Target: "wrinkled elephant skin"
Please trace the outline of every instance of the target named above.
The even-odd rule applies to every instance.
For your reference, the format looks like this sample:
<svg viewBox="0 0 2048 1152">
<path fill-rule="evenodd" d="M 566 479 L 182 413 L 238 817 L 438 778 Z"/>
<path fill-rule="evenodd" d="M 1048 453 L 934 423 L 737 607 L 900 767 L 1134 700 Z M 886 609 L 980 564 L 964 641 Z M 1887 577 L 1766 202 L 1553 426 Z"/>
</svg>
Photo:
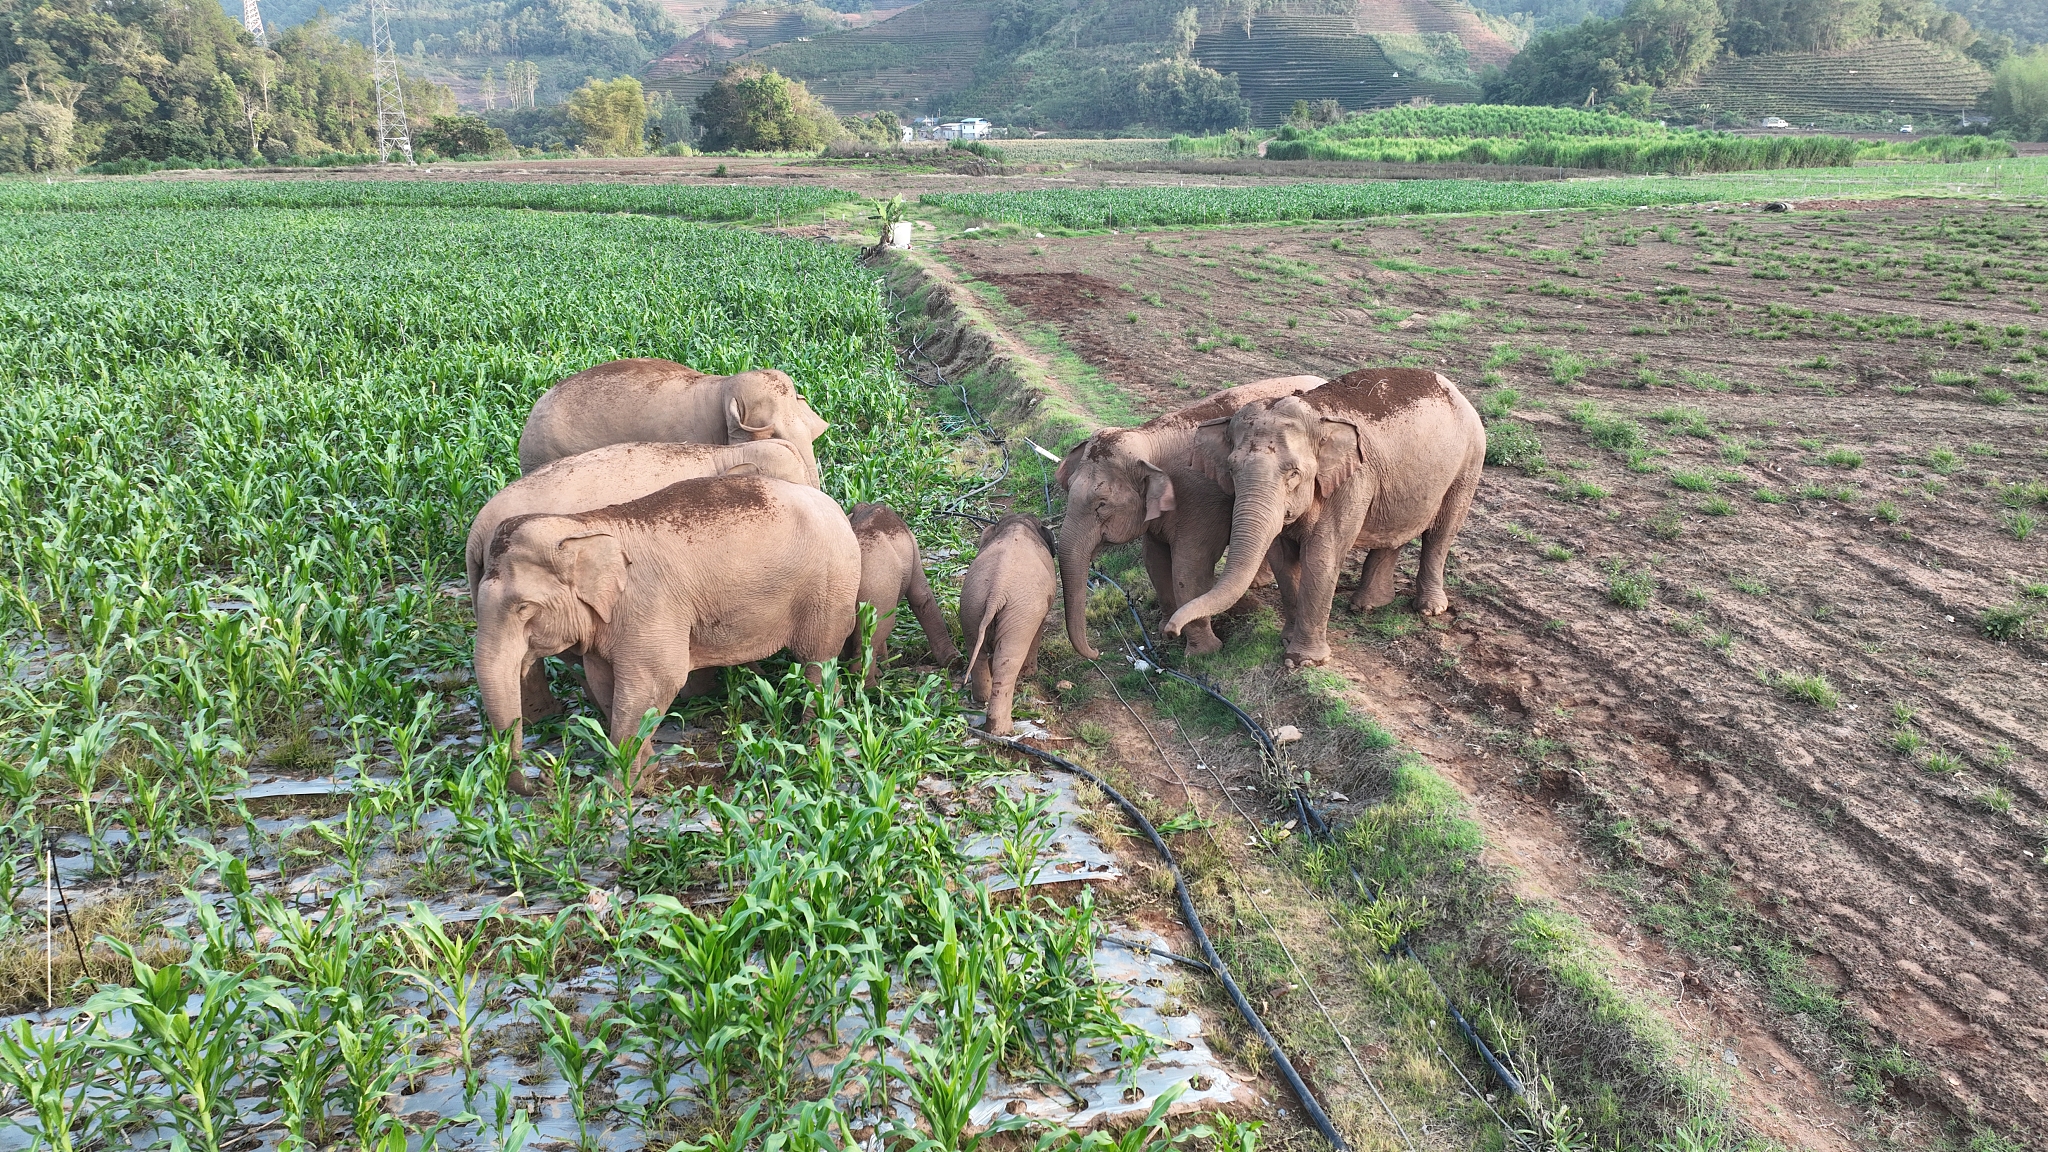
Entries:
<svg viewBox="0 0 2048 1152">
<path fill-rule="evenodd" d="M 830 427 L 806 404 L 787 374 L 769 368 L 714 378 L 668 360 L 642 358 L 608 362 L 568 377 L 543 394 L 531 409 L 519 442 L 520 469 L 529 473 L 551 461 L 612 444 L 632 442 L 673 442 L 731 445 L 774 437 L 788 441 L 802 454 L 812 484 L 819 483 L 813 442 Z"/>
<path fill-rule="evenodd" d="M 873 605 L 878 616 L 871 642 L 872 662 L 866 683 L 873 687 L 888 656 L 887 642 L 896 622 L 898 605 L 907 600 L 925 635 L 932 657 L 941 666 L 949 665 L 959 656 L 936 600 L 929 585 L 916 539 L 901 517 L 885 505 L 857 503 L 849 518 L 861 550 L 862 562 L 859 602 Z M 849 665 L 857 653 L 858 635 L 850 638 L 844 658 Z"/>
<path fill-rule="evenodd" d="M 963 642 L 968 643 L 968 686 L 975 699 L 986 704 L 986 731 L 996 735 L 1010 734 L 1014 690 L 1019 677 L 1035 669 L 1040 644 L 1057 585 L 1052 538 L 1037 517 L 1015 514 L 1002 518 L 982 533 L 978 554 L 962 578 L 959 620 Z"/>
<path fill-rule="evenodd" d="M 786 441 L 771 439 L 730 446 L 669 443 L 633 443 L 612 445 L 548 463 L 499 490 L 479 511 L 468 534 L 465 555 L 470 601 L 475 610 L 486 552 L 500 524 L 515 517 L 536 514 L 573 514 L 637 499 L 684 480 L 723 475 L 758 475 L 804 484 L 808 473 L 802 454 Z M 523 693 L 522 715 L 529 721 L 559 714 L 563 706 L 549 691 L 543 665 L 536 660 L 530 668 Z"/>
<path fill-rule="evenodd" d="M 1448 609 L 1442 574 L 1447 553 L 1468 512 L 1483 468 L 1486 445 L 1485 427 L 1471 405 L 1448 378 L 1424 369 L 1360 369 L 1302 396 L 1255 402 L 1197 428 L 1195 455 L 1203 469 L 1234 495 L 1229 557 L 1213 589 L 1180 607 L 1164 627 L 1168 636 L 1233 602 L 1249 588 L 1262 555 L 1272 562 L 1282 599 L 1287 664 L 1316 664 L 1328 659 L 1327 626 L 1340 566 L 1353 546 L 1371 549 L 1354 608 L 1369 608 L 1392 601 L 1394 564 L 1400 547 L 1420 535 L 1423 545 L 1414 597 L 1418 611 L 1432 616 Z"/>
<path fill-rule="evenodd" d="M 1193 455 L 1196 428 L 1206 421 L 1230 416 L 1247 403 L 1303 393 L 1325 383 L 1320 376 L 1296 376 L 1263 380 L 1217 392 L 1193 405 L 1158 417 L 1135 429 L 1102 429 L 1066 452 L 1055 479 L 1068 495 L 1059 541 L 1059 557 L 1068 636 L 1077 653 L 1090 660 L 1100 656 L 1086 634 L 1086 580 L 1095 556 L 1104 546 L 1126 543 L 1143 535 L 1144 560 L 1163 615 L 1172 615 L 1180 605 L 1210 590 L 1230 537 L 1231 497 L 1198 467 Z M 1190 653 L 1210 653 L 1221 647 L 1207 616 L 1190 620 L 1184 632 Z"/>
<path fill-rule="evenodd" d="M 756 476 L 722 476 L 682 481 L 641 499 L 580 514 L 519 516 L 502 522 L 491 538 L 477 600 L 476 674 L 492 728 L 503 731 L 521 723 L 523 681 L 533 665 L 546 656 L 568 653 L 582 656 L 592 699 L 605 711 L 614 741 L 631 739 L 648 709 L 667 709 L 696 668 L 733 666 L 787 650 L 811 665 L 838 656 L 853 628 L 860 577 L 860 548 L 846 517 L 831 498 L 814 488 Z"/>
</svg>

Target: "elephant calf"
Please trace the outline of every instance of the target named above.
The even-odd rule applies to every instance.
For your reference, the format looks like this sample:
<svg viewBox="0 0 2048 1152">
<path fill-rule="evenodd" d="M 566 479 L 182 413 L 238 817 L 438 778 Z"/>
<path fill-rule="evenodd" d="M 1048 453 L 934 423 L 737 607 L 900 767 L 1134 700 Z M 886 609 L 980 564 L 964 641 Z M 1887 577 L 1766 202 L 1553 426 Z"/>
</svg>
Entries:
<svg viewBox="0 0 2048 1152">
<path fill-rule="evenodd" d="M 730 446 L 697 444 L 637 443 L 612 445 L 552 462 L 509 484 L 487 501 L 474 520 L 466 543 L 466 567 L 472 607 L 476 608 L 486 552 L 500 524 L 516 516 L 535 514 L 572 514 L 637 499 L 684 480 L 721 475 L 761 475 L 795 483 L 806 483 L 809 473 L 802 455 L 787 441 L 773 439 Z M 522 692 L 522 716 L 531 721 L 558 714 L 563 708 L 548 689 L 542 664 L 534 661 Z"/>
<path fill-rule="evenodd" d="M 1019 676 L 1035 669 L 1043 630 L 1052 606 L 1057 584 L 1052 538 L 1041 522 L 1032 515 L 1012 514 L 997 521 L 981 534 L 978 554 L 962 579 L 959 619 L 963 641 L 969 642 L 968 683 L 974 698 L 986 704 L 986 730 L 994 735 L 1010 734 L 1013 693 Z"/>
<path fill-rule="evenodd" d="M 888 653 L 887 640 L 894 627 L 898 604 L 907 599 L 926 637 L 933 658 L 942 666 L 951 664 L 959 656 L 927 580 L 916 538 L 900 516 L 887 506 L 865 503 L 856 505 L 849 519 L 860 547 L 862 564 L 859 602 L 872 604 L 879 613 L 871 644 L 873 661 L 866 683 L 873 687 Z M 845 657 L 849 662 L 855 657 L 858 635 L 849 639 Z"/>
<path fill-rule="evenodd" d="M 736 444 L 773 437 L 791 442 L 804 458 L 812 485 L 819 482 L 813 442 L 830 427 L 803 400 L 788 375 L 769 368 L 712 378 L 671 360 L 639 358 L 604 363 L 566 378 L 542 395 L 532 407 L 518 443 L 521 470 L 528 473 L 551 461 L 612 444 L 631 442 L 672 442 Z"/>
<path fill-rule="evenodd" d="M 522 721 L 522 683 L 533 664 L 550 654 L 575 653 L 583 659 L 591 697 L 607 714 L 609 735 L 617 742 L 631 738 L 648 709 L 667 709 L 695 668 L 729 666 L 769 657 L 785 647 L 799 660 L 814 664 L 838 655 L 852 630 L 861 576 L 861 551 L 850 523 L 833 499 L 816 489 L 762 476 L 721 476 L 682 481 L 634 501 L 574 515 L 523 515 L 504 520 L 493 533 L 477 598 L 476 676 L 493 729 L 516 728 Z"/>
</svg>

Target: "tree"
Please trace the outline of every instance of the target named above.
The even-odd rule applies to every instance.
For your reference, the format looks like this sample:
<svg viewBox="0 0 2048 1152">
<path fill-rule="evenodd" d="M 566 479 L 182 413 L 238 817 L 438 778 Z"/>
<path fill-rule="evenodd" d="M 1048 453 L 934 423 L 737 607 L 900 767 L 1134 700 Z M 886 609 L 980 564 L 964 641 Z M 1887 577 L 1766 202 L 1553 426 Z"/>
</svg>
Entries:
<svg viewBox="0 0 2048 1152">
<path fill-rule="evenodd" d="M 703 133 L 701 144 L 705 151 L 814 151 L 837 139 L 842 131 L 838 118 L 797 81 L 792 80 L 771 69 L 738 67 L 727 70 L 697 101 L 694 120 Z"/>
<path fill-rule="evenodd" d="M 645 153 L 643 130 L 647 115 L 647 107 L 640 82 L 631 76 L 609 81 L 590 80 L 570 97 L 568 114 L 582 131 L 582 149 L 597 155 L 612 156 L 637 156 Z"/>
<path fill-rule="evenodd" d="M 490 155 L 508 151 L 512 144 L 505 132 L 474 116 L 455 115 L 433 117 L 430 127 L 412 133 L 415 146 L 430 148 L 442 156 L 451 157 L 466 155 Z"/>
<path fill-rule="evenodd" d="M 1995 75 L 1991 98 L 1992 112 L 1999 126 L 2010 130 L 2021 139 L 2048 141 L 2048 46 L 2022 56 L 2011 56 L 2002 63 Z"/>
<path fill-rule="evenodd" d="M 1171 39 L 1177 50 L 1177 57 L 1190 60 L 1193 56 L 1195 44 L 1200 35 L 1201 25 L 1199 9 L 1193 7 L 1187 7 L 1178 12 L 1173 21 Z"/>
</svg>

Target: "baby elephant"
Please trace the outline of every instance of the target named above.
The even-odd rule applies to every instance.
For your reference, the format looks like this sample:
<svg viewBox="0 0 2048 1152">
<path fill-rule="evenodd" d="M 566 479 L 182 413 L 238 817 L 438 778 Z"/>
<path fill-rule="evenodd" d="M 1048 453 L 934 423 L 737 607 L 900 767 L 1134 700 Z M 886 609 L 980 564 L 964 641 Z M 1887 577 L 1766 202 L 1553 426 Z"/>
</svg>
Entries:
<svg viewBox="0 0 2048 1152">
<path fill-rule="evenodd" d="M 959 617 L 963 640 L 969 642 L 968 683 L 973 696 L 986 704 L 986 731 L 999 736 L 1011 733 L 1012 700 L 1018 675 L 1035 669 L 1043 628 L 1051 609 L 1057 584 L 1052 537 L 1035 515 L 1014 514 L 1002 518 L 982 533 L 978 554 L 963 578 Z"/>
<path fill-rule="evenodd" d="M 861 549 L 862 565 L 859 602 L 873 604 L 879 616 L 872 639 L 873 664 L 866 681 L 873 687 L 888 653 L 887 642 L 895 624 L 898 604 L 907 599 L 926 637 L 933 658 L 942 666 L 951 664 L 958 655 L 925 574 L 917 541 L 905 522 L 888 506 L 862 503 L 855 506 L 849 518 Z M 844 657 L 848 664 L 855 658 L 858 634 L 849 639 Z"/>
</svg>

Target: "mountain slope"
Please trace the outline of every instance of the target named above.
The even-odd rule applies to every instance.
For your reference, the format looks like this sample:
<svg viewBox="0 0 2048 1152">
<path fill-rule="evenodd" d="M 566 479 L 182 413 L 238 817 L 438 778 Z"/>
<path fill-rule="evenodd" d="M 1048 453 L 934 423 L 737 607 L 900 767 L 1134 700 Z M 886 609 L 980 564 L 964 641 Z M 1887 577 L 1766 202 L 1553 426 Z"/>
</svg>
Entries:
<svg viewBox="0 0 2048 1152">
<path fill-rule="evenodd" d="M 1478 93 L 1471 76 L 1481 67 L 1510 60 L 1516 47 L 1469 6 L 1454 0 L 1268 0 L 1247 17 L 1245 0 L 1197 3 L 1193 26 L 1180 21 L 1188 0 L 927 0 L 871 24 L 800 38 L 777 34 L 778 43 L 721 57 L 708 39 L 726 20 L 705 31 L 701 53 L 679 49 L 648 75 L 649 85 L 686 99 L 701 91 L 722 59 L 745 60 L 800 79 L 842 114 L 887 109 L 902 115 L 976 115 L 1023 126 L 1107 129 L 1138 123 L 1191 130 L 1229 127 L 1248 113 L 1253 123 L 1275 123 L 1296 100 L 1336 99 L 1347 108 L 1381 106 L 1423 95 L 1439 101 L 1471 100 Z"/>
</svg>

